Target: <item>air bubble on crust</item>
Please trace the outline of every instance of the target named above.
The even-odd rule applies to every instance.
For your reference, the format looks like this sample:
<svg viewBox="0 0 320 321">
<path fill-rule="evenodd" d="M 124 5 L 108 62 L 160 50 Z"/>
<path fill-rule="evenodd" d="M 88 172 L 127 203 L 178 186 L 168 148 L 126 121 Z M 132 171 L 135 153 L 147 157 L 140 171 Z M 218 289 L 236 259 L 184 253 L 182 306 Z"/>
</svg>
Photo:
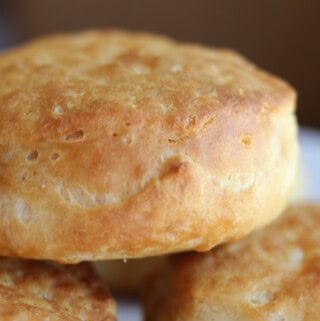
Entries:
<svg viewBox="0 0 320 321">
<path fill-rule="evenodd" d="M 34 150 L 30 152 L 29 153 L 27 156 L 27 160 L 30 161 L 36 161 L 38 158 L 39 154 L 37 150 Z"/>
<path fill-rule="evenodd" d="M 59 159 L 60 158 L 60 154 L 56 152 L 55 152 L 51 154 L 50 159 L 53 161 L 55 161 Z"/>
<path fill-rule="evenodd" d="M 82 130 L 79 130 L 72 132 L 65 137 L 65 140 L 68 142 L 79 141 L 83 139 L 84 137 L 84 132 Z"/>
<path fill-rule="evenodd" d="M 251 137 L 247 136 L 245 137 L 243 137 L 241 141 L 243 145 L 247 146 L 248 148 L 252 143 Z"/>
<path fill-rule="evenodd" d="M 24 200 L 21 198 L 17 200 L 15 204 L 15 213 L 18 220 L 22 222 L 27 223 L 31 220 L 31 209 L 28 203 Z"/>
</svg>

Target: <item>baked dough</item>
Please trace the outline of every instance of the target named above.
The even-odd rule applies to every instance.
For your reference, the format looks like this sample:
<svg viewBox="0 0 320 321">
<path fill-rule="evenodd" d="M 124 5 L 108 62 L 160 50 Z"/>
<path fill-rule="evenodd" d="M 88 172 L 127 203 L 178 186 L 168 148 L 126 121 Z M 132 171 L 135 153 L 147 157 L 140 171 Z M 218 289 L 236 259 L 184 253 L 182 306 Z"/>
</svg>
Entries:
<svg viewBox="0 0 320 321">
<path fill-rule="evenodd" d="M 320 205 L 299 205 L 287 210 L 279 220 L 267 227 L 254 233 L 241 241 L 218 247 L 204 254 L 192 253 L 173 257 L 168 261 L 166 270 L 155 278 L 146 293 L 146 300 L 147 320 L 158 321 L 253 321 L 299 321 L 303 320 L 314 321 L 319 320 L 320 302 L 320 261 L 319 257 L 320 249 Z"/>
<path fill-rule="evenodd" d="M 252 230 L 274 219 L 285 206 L 296 171 L 297 150 L 294 90 L 283 81 L 257 68 L 232 50 L 214 49 L 191 44 L 180 44 L 161 36 L 115 31 L 92 31 L 44 38 L 0 55 L 0 254 L 26 258 L 49 259 L 65 262 L 119 258 L 143 257 L 194 249 L 200 251 L 208 250 L 219 243 L 241 238 Z"/>
<path fill-rule="evenodd" d="M 88 263 L 84 263 L 74 266 L 64 266 L 48 262 L 44 262 L 4 258 L 0 258 L 0 321 L 7 321 L 116 321 L 116 306 L 114 301 L 100 279 L 95 274 L 94 270 Z"/>
</svg>

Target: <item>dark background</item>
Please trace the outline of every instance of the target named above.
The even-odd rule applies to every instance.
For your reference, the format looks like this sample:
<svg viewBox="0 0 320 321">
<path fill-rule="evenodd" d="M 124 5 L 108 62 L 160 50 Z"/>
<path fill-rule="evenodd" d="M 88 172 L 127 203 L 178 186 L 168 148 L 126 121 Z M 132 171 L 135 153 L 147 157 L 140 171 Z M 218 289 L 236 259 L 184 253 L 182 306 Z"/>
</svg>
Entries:
<svg viewBox="0 0 320 321">
<path fill-rule="evenodd" d="M 223 46 L 235 48 L 262 67 L 287 79 L 296 87 L 299 93 L 298 115 L 301 123 L 320 127 L 320 109 L 317 102 L 320 80 L 320 1 L 314 0 L 305 1 L 300 0 L 161 0 L 28 0 L 0 0 L 0 9 L 3 17 L 11 23 L 11 35 L 6 44 L 11 45 L 39 35 L 70 30 L 98 27 L 115 27 L 163 33 L 184 41 L 200 42 L 214 46 Z"/>
</svg>

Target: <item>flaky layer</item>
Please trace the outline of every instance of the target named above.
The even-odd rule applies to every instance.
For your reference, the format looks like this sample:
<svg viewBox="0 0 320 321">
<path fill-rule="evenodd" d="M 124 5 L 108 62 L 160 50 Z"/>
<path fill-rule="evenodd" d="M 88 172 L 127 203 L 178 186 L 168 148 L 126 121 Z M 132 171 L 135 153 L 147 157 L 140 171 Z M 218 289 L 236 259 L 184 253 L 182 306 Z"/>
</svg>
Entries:
<svg viewBox="0 0 320 321">
<path fill-rule="evenodd" d="M 221 246 L 204 254 L 195 253 L 173 256 L 167 263 L 166 270 L 157 275 L 147 290 L 146 295 L 147 320 L 158 321 L 219 321 L 223 320 L 232 321 L 299 321 L 303 320 L 314 321 L 319 320 L 320 303 L 319 299 L 320 291 L 319 257 L 320 249 L 320 207 L 313 205 L 300 205 L 288 209 L 280 219 L 263 229 L 256 231 L 248 237 L 232 244 Z"/>
<path fill-rule="evenodd" d="M 46 258 L 69 262 L 112 258 L 141 257 L 191 249 L 206 250 L 221 242 L 238 238 L 273 219 L 285 206 L 295 172 L 297 153 L 294 91 L 284 82 L 258 69 L 234 52 L 178 43 L 159 36 L 112 31 L 106 32 L 99 31 L 45 38 L 4 54 L 0 58 L 0 211 L 0 254 L 33 258 Z"/>
<path fill-rule="evenodd" d="M 100 279 L 96 275 L 93 269 L 89 264 L 85 263 L 74 266 L 64 266 L 47 262 L 30 261 L 5 258 L 0 258 L 0 320 L 5 321 L 112 321 L 116 321 L 116 307 L 114 301 Z"/>
</svg>

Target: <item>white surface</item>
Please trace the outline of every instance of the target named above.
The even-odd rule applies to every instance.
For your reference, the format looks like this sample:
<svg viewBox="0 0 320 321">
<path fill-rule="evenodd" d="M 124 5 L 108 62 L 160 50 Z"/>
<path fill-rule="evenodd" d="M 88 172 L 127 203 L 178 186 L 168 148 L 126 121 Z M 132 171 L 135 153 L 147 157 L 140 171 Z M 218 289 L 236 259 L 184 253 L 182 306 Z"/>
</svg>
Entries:
<svg viewBox="0 0 320 321">
<path fill-rule="evenodd" d="M 304 167 L 307 177 L 306 178 L 307 194 L 306 199 L 316 201 L 320 201 L 320 131 L 315 130 L 311 129 L 304 128 L 300 130 L 299 137 L 301 152 L 302 163 Z M 119 321 L 142 321 L 143 317 L 142 310 L 138 302 L 133 301 L 129 302 L 120 301 L 118 305 L 118 317 Z"/>
<path fill-rule="evenodd" d="M 302 128 L 300 131 L 299 140 L 300 140 L 301 152 L 302 163 L 304 164 L 306 170 L 307 192 L 307 200 L 320 201 L 320 130 Z"/>
<path fill-rule="evenodd" d="M 121 321 L 142 321 L 143 319 L 143 315 L 142 310 L 138 301 L 130 301 L 132 302 L 126 301 L 119 301 L 118 304 L 118 320 Z"/>
</svg>

